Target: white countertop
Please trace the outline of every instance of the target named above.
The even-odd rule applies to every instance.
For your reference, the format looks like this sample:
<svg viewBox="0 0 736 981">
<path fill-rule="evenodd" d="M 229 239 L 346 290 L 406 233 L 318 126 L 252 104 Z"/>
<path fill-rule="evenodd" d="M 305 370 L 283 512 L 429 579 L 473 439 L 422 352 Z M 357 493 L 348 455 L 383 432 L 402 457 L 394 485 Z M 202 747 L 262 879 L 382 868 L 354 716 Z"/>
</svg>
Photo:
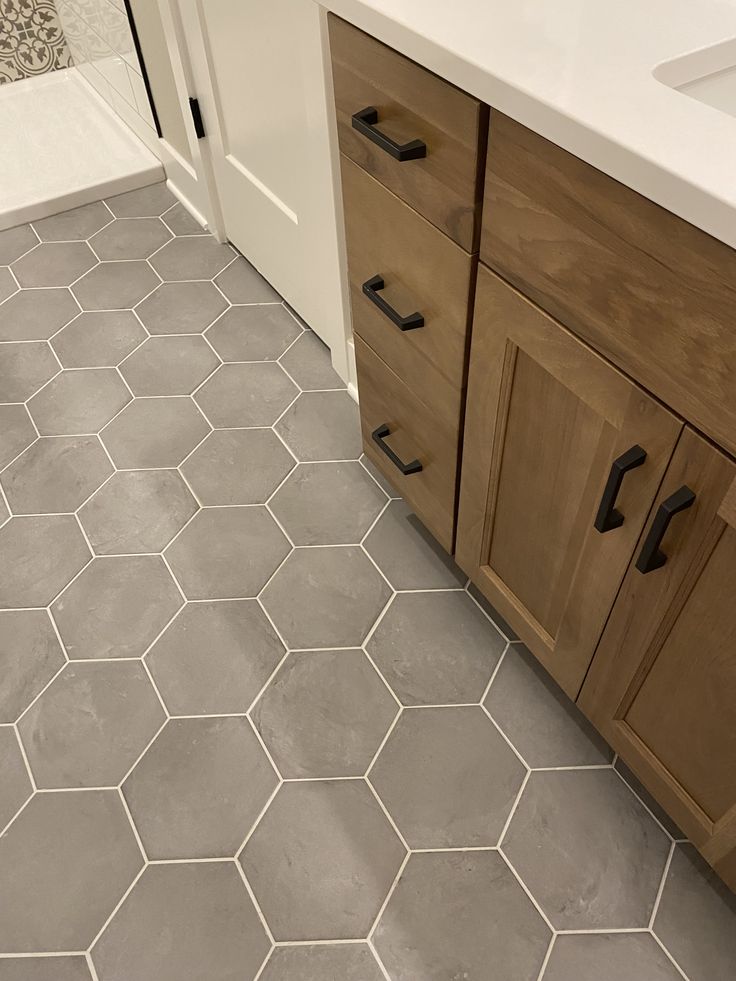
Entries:
<svg viewBox="0 0 736 981">
<path fill-rule="evenodd" d="M 730 245 L 736 248 L 736 118 L 688 97 L 656 80 L 652 73 L 658 64 L 736 36 L 736 0 L 371 0 L 318 0 L 322 5 L 465 90 Z"/>
</svg>

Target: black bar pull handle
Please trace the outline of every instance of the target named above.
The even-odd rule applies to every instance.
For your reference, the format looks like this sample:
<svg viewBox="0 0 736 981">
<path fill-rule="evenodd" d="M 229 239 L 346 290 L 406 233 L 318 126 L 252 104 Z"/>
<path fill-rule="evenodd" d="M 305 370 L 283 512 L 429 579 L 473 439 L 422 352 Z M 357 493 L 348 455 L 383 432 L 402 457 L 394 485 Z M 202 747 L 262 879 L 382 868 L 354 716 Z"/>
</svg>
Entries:
<svg viewBox="0 0 736 981">
<path fill-rule="evenodd" d="M 426 145 L 421 139 L 415 139 L 403 144 L 398 143 L 375 128 L 378 121 L 378 112 L 375 107 L 369 106 L 352 115 L 352 127 L 397 160 L 402 161 L 424 158 L 428 154 Z"/>
<path fill-rule="evenodd" d="M 627 472 L 640 466 L 645 462 L 647 455 L 640 445 L 635 445 L 613 461 L 594 523 L 595 529 L 602 533 L 618 528 L 624 523 L 624 517 L 615 507 L 616 500 L 624 477 Z"/>
<path fill-rule="evenodd" d="M 674 515 L 692 506 L 696 499 L 695 493 L 688 487 L 684 485 L 661 503 L 657 511 L 636 563 L 636 567 L 639 572 L 646 574 L 663 566 L 667 562 L 667 557 L 660 549 L 663 538 Z"/>
<path fill-rule="evenodd" d="M 372 438 L 383 452 L 404 476 L 406 476 L 416 473 L 421 472 L 423 468 L 421 463 L 416 459 L 408 463 L 404 463 L 397 455 L 384 441 L 391 434 L 388 426 L 384 424 L 375 429 L 372 433 Z"/>
<path fill-rule="evenodd" d="M 402 331 L 408 331 L 424 326 L 424 317 L 418 311 L 402 317 L 379 293 L 385 286 L 384 280 L 380 275 L 376 275 L 362 284 L 362 290 L 369 300 L 377 306 L 387 318 Z"/>
</svg>

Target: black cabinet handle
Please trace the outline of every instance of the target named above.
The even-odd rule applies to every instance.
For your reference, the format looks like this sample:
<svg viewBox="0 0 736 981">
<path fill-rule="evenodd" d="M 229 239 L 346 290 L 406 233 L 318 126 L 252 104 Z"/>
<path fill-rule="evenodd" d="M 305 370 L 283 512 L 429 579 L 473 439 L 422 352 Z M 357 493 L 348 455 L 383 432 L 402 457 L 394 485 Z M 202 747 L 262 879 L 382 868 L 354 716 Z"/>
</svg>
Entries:
<svg viewBox="0 0 736 981">
<path fill-rule="evenodd" d="M 362 291 L 368 298 L 374 304 L 402 331 L 408 331 L 424 326 L 424 318 L 418 311 L 403 317 L 378 293 L 384 288 L 384 280 L 379 274 L 362 284 Z"/>
<path fill-rule="evenodd" d="M 630 470 L 637 468 L 645 462 L 647 454 L 639 445 L 635 445 L 613 461 L 594 523 L 595 529 L 602 533 L 612 530 L 621 526 L 624 521 L 624 517 L 615 507 L 616 500 L 625 474 Z"/>
<path fill-rule="evenodd" d="M 664 565 L 667 560 L 666 555 L 659 549 L 670 522 L 675 514 L 687 509 L 695 502 L 696 494 L 688 487 L 684 485 L 660 504 L 635 566 L 640 573 L 646 574 Z"/>
<path fill-rule="evenodd" d="M 378 110 L 370 105 L 352 116 L 352 127 L 386 152 L 396 160 L 403 161 L 418 159 L 426 157 L 427 149 L 426 145 L 421 139 L 415 139 L 403 144 L 398 144 L 392 139 L 375 128 L 378 121 Z"/>
<path fill-rule="evenodd" d="M 403 475 L 406 476 L 416 473 L 421 472 L 423 468 L 421 463 L 416 459 L 408 463 L 404 463 L 384 441 L 391 433 L 389 427 L 384 424 L 375 429 L 372 433 L 372 438 L 383 452 L 392 462 Z"/>
</svg>

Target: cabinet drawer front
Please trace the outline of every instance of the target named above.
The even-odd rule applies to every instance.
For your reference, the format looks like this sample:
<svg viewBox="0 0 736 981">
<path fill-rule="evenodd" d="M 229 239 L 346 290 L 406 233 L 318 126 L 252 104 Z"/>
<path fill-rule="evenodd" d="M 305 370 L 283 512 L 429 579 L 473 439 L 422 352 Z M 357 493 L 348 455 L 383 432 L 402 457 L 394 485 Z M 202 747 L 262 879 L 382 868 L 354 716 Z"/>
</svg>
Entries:
<svg viewBox="0 0 736 981">
<path fill-rule="evenodd" d="M 453 547 L 458 443 L 458 432 L 427 408 L 360 338 L 356 336 L 355 343 L 363 441 L 366 454 L 408 503 L 444 548 L 451 552 Z M 373 433 L 384 425 L 390 434 L 385 437 L 384 445 L 404 463 L 419 462 L 422 471 L 404 476 L 396 465 L 374 440 Z"/>
<path fill-rule="evenodd" d="M 476 261 L 349 159 L 341 157 L 351 298 L 354 329 L 419 398 L 454 425 L 459 425 L 464 383 L 470 292 Z M 363 285 L 379 275 L 384 283 L 379 296 L 401 315 L 421 314 L 423 326 L 403 331 L 363 290 Z"/>
<path fill-rule="evenodd" d="M 681 422 L 574 336 L 488 270 L 480 266 L 471 351 L 457 545 L 457 560 L 572 698 L 578 691 L 681 428 Z M 636 454 L 639 446 L 647 456 L 617 483 L 614 461 Z"/>
<path fill-rule="evenodd" d="M 489 139 L 481 253 L 483 260 L 666 403 L 731 451 L 736 453 L 736 333 L 733 312 L 736 307 L 736 251 L 503 115 L 494 112 Z"/>
<path fill-rule="evenodd" d="M 339 18 L 328 15 L 336 112 L 340 149 L 467 250 L 474 251 L 477 245 L 488 110 L 485 105 Z M 401 145 L 418 139 L 426 145 L 426 157 L 398 160 L 352 124 L 354 115 L 369 107 L 378 110 L 374 129 Z"/>
</svg>

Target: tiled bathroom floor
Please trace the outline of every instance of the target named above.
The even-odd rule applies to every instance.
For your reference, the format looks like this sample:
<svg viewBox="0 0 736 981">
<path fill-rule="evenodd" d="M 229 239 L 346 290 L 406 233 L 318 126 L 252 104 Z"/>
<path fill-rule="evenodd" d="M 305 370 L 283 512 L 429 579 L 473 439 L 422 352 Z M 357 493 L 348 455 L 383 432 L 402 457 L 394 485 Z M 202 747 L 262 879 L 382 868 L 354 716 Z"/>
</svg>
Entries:
<svg viewBox="0 0 736 981">
<path fill-rule="evenodd" d="M 362 461 L 357 412 L 314 334 L 304 330 L 247 262 L 199 231 L 161 184 L 0 234 L 0 698 L 0 959 L 0 981 L 647 981 L 732 981 L 736 974 L 736 903 L 663 816 L 660 823 L 624 781 L 631 778 L 505 627 L 466 590 L 464 577 Z"/>
</svg>

